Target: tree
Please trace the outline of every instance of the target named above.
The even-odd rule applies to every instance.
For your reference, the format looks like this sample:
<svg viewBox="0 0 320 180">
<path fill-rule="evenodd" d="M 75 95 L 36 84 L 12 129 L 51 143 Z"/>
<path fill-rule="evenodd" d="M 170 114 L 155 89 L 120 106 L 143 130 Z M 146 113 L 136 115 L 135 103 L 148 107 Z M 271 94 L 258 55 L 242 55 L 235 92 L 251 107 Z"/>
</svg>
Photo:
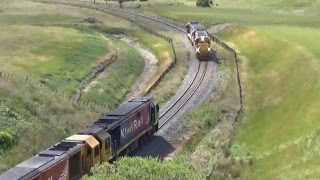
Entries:
<svg viewBox="0 0 320 180">
<path fill-rule="evenodd" d="M 197 0 L 196 4 L 198 8 L 199 7 L 211 7 L 209 6 L 213 4 L 213 1 L 211 0 Z"/>
<path fill-rule="evenodd" d="M 119 3 L 119 7 L 122 8 L 122 4 L 125 2 L 132 1 L 136 1 L 134 0 L 117 0 Z"/>
<path fill-rule="evenodd" d="M 119 7 L 122 8 L 122 3 L 125 1 L 123 0 L 118 0 L 119 4 Z"/>
</svg>

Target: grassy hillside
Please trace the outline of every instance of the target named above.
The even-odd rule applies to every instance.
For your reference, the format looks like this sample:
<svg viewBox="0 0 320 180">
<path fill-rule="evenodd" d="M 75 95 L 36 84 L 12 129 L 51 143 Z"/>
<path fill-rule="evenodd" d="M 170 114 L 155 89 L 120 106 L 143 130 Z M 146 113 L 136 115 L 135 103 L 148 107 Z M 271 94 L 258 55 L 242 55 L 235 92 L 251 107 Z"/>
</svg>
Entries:
<svg viewBox="0 0 320 180">
<path fill-rule="evenodd" d="M 237 8 L 248 8 L 273 9 L 286 10 L 299 9 L 306 13 L 314 11 L 318 11 L 319 12 L 320 5 L 320 1 L 318 0 L 271 0 L 267 1 L 259 0 L 236 0 L 238 1 L 230 0 L 218 0 L 215 2 L 219 4 L 219 6 Z"/>
<path fill-rule="evenodd" d="M 281 27 L 268 28 L 261 30 L 254 28 L 246 28 L 238 27 L 220 36 L 225 40 L 233 42 L 242 54 L 246 56 L 245 67 L 244 85 L 245 95 L 245 110 L 241 121 L 238 128 L 237 134 L 233 148 L 233 152 L 235 156 L 245 156 L 249 153 L 255 158 L 254 165 L 244 172 L 244 177 L 252 178 L 257 177 L 269 179 L 276 177 L 281 177 L 285 178 L 317 176 L 318 169 L 310 170 L 309 167 L 317 167 L 318 155 L 318 148 L 311 142 L 318 137 L 317 132 L 320 127 L 319 118 L 320 113 L 318 110 L 320 106 L 319 101 L 320 97 L 319 95 L 320 85 L 319 72 L 320 66 L 319 62 L 320 58 L 317 48 L 319 46 L 316 41 L 307 41 L 320 35 L 313 29 L 303 29 L 304 33 L 309 34 L 302 40 L 298 35 L 301 30 L 297 27 L 288 33 L 288 31 L 281 33 Z"/>
<path fill-rule="evenodd" d="M 14 78 L 0 77 L 0 133 L 6 133 L 13 138 L 5 141 L 1 135 L 0 158 L 0 172 L 22 161 L 28 157 L 34 154 L 43 148 L 51 145 L 57 142 L 61 139 L 74 133 L 100 116 L 99 110 L 90 108 L 85 106 L 74 106 L 69 99 L 51 91 L 44 86 L 40 86 L 24 79 Z M 2 145 L 7 144 L 7 146 Z"/>
<path fill-rule="evenodd" d="M 26 25 L 7 25 L 3 26 L 0 26 L 0 41 L 2 42 L 0 46 L 0 62 L 1 66 L 0 71 L 7 71 L 35 77 L 52 88 L 57 88 L 69 93 L 69 94 L 73 94 L 79 83 L 89 72 L 92 65 L 96 62 L 98 58 L 102 56 L 108 52 L 108 42 L 99 35 L 94 33 L 82 32 L 78 30 L 51 26 L 41 27 Z"/>
<path fill-rule="evenodd" d="M 245 9 L 225 8 L 220 8 L 216 9 L 210 8 L 196 8 L 192 7 L 170 6 L 163 6 L 159 7 L 153 7 L 146 9 L 160 15 L 179 21 L 186 23 L 192 20 L 196 20 L 200 22 L 205 25 L 210 25 L 216 23 L 222 23 L 226 22 L 231 23 L 239 23 L 247 25 L 283 25 L 294 26 L 319 27 L 320 25 L 320 18 L 318 18 L 318 15 L 303 16 L 283 13 L 284 14 L 273 13 L 268 11 L 256 10 Z"/>
<path fill-rule="evenodd" d="M 102 109 L 95 109 L 71 104 L 70 98 L 49 91 L 49 86 L 69 94 L 73 94 L 81 81 L 95 64 L 99 63 L 109 51 L 109 41 L 98 33 L 94 27 L 82 21 L 86 18 L 93 17 L 101 21 L 94 24 L 101 25 L 108 34 L 117 33 L 119 29 L 125 30 L 132 27 L 129 23 L 118 18 L 93 11 L 59 5 L 46 5 L 29 1 L 1 1 L 0 32 L 0 71 L 14 74 L 32 79 L 39 80 L 43 83 L 41 87 L 25 80 L 10 78 L 0 79 L 0 172 L 18 163 L 39 151 L 76 132 L 83 127 L 97 119 L 101 114 L 105 114 L 107 107 L 114 108 L 121 100 L 103 102 L 106 108 Z M 129 72 L 135 75 L 129 81 L 123 82 L 119 96 L 125 97 L 125 93 L 129 91 L 141 72 L 143 65 L 142 57 L 133 48 L 117 44 L 122 51 L 126 51 L 121 54 L 122 59 L 130 60 L 131 63 L 125 63 L 116 70 Z M 130 29 L 132 35 L 136 29 Z M 121 84 L 117 80 L 113 85 Z M 106 94 L 111 97 L 115 94 Z M 113 74 L 111 78 L 119 75 Z M 115 22 L 110 25 L 110 21 Z M 132 63 L 136 63 L 132 68 Z"/>
<path fill-rule="evenodd" d="M 116 108 L 116 105 L 121 103 L 124 99 L 124 97 L 130 90 L 135 81 L 139 76 L 143 70 L 144 66 L 144 61 L 139 54 L 134 48 L 127 44 L 121 41 L 114 38 L 112 41 L 117 48 L 117 52 L 118 56 L 117 60 L 107 68 L 106 72 L 101 75 L 92 85 L 90 89 L 84 94 L 84 100 L 97 102 L 98 104 L 105 105 L 110 109 Z"/>
<path fill-rule="evenodd" d="M 243 0 L 243 5 L 236 9 L 224 8 L 194 9 L 190 7 L 176 7 L 178 6 L 149 8 L 153 12 L 179 21 L 186 22 L 190 20 L 198 20 L 206 25 L 217 23 L 236 23 L 240 24 L 219 35 L 225 41 L 237 49 L 242 57 L 242 72 L 241 77 L 244 89 L 244 110 L 237 128 L 234 142 L 231 151 L 236 161 L 241 161 L 242 172 L 239 176 L 243 179 L 265 179 L 284 178 L 291 179 L 300 178 L 305 179 L 318 177 L 319 146 L 317 140 L 319 136 L 320 121 L 319 102 L 320 98 L 319 94 L 320 86 L 319 71 L 320 67 L 319 60 L 320 45 L 318 41 L 320 24 L 318 16 L 314 15 L 295 15 L 287 11 L 295 1 L 283 1 L 285 7 L 285 11 L 274 13 L 268 10 L 248 10 L 250 3 L 246 6 Z M 255 2 L 260 8 L 277 2 L 265 1 L 266 5 L 259 1 L 251 1 L 254 6 Z M 235 1 L 224 1 L 230 4 Z M 253 157 L 253 162 L 247 161 Z"/>
</svg>

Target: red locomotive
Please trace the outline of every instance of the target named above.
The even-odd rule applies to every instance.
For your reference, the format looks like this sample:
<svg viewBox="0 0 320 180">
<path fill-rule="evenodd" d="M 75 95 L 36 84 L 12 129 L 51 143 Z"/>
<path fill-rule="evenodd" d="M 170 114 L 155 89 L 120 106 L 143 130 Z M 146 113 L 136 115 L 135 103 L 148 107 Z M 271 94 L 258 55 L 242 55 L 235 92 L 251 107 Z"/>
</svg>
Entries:
<svg viewBox="0 0 320 180">
<path fill-rule="evenodd" d="M 158 131 L 159 113 L 159 107 L 152 98 L 144 97 L 131 100 L 122 105 L 94 123 L 88 126 L 81 132 L 65 139 L 25 161 L 19 164 L 0 175 L 0 180 L 13 180 L 17 179 L 21 180 L 30 179 L 39 180 L 78 179 L 84 174 L 90 171 L 90 168 L 99 163 L 115 160 L 119 156 L 127 154 L 131 152 L 138 147 L 144 139 Z"/>
</svg>

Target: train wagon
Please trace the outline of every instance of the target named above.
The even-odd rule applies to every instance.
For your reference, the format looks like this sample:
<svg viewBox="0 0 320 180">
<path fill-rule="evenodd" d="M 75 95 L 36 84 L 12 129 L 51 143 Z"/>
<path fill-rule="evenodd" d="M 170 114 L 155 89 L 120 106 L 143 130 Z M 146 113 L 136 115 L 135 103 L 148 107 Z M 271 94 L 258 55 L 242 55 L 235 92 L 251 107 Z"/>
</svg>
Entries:
<svg viewBox="0 0 320 180">
<path fill-rule="evenodd" d="M 61 142 L 45 150 L 25 161 L 17 165 L 0 176 L 0 180 L 17 180 L 15 179 L 23 180 L 27 180 L 31 179 L 34 180 L 42 180 L 65 179 L 78 179 L 83 173 L 78 162 L 81 162 L 80 157 L 77 160 L 77 153 L 81 150 L 84 145 L 73 142 Z"/>
<path fill-rule="evenodd" d="M 192 44 L 195 48 L 196 52 L 196 56 L 200 59 L 199 60 L 210 58 L 211 52 L 211 40 L 207 32 L 203 26 L 197 22 L 190 22 L 186 24 L 187 34 L 188 37 Z"/>
<path fill-rule="evenodd" d="M 134 99 L 122 105 L 94 123 L 88 126 L 82 131 L 63 140 L 51 147 L 41 152 L 27 160 L 17 165 L 6 172 L 0 175 L 0 180 L 25 180 L 29 179 L 38 180 L 45 180 L 64 179 L 71 180 L 80 179 L 84 174 L 88 173 L 93 166 L 102 162 L 115 160 L 118 156 L 127 154 L 138 147 L 141 142 L 158 130 L 159 116 L 159 107 L 152 98 L 146 97 Z"/>
</svg>

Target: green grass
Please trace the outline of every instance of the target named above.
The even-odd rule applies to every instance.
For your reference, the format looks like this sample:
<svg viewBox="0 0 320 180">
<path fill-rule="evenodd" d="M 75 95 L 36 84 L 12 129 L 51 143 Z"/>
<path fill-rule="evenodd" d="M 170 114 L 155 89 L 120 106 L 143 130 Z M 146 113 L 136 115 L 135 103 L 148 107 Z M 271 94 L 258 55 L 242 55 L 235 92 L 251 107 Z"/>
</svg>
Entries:
<svg viewBox="0 0 320 180">
<path fill-rule="evenodd" d="M 145 31 L 135 26 L 125 25 L 120 26 L 113 26 L 107 29 L 110 31 L 105 31 L 102 26 L 98 26 L 96 30 L 106 33 L 110 33 L 123 34 L 132 37 L 137 38 L 140 43 L 145 47 L 151 50 L 152 53 L 157 57 L 158 61 L 158 68 L 157 72 L 150 80 L 142 90 L 142 94 L 145 94 L 162 73 L 167 69 L 174 60 L 171 46 L 166 40 L 145 32 Z M 178 68 L 172 70 L 171 76 L 176 77 L 172 79 L 168 78 L 161 82 L 161 84 L 171 84 L 171 88 L 164 88 L 168 85 L 160 85 L 161 92 L 159 94 L 160 90 L 156 90 L 157 98 L 161 99 L 160 101 L 164 101 L 163 99 L 167 99 L 171 97 L 180 84 L 176 81 L 181 81 L 187 67 L 180 63 Z M 158 28 L 153 24 L 145 24 L 148 28 L 158 33 L 173 37 L 173 35 Z M 85 0 L 80 3 L 77 1 L 71 1 L 68 3 L 72 4 L 83 5 L 87 7 L 95 7 L 95 5 L 89 1 Z M 175 39 L 176 45 L 180 54 L 183 53 L 181 42 L 176 37 Z M 97 1 L 96 7 L 103 7 L 105 2 Z M 181 55 L 181 62 L 185 62 L 186 58 L 186 55 Z M 112 24 L 104 22 L 103 26 L 108 27 Z M 181 64 L 184 67 L 179 68 Z M 57 1 L 58 4 L 61 1 Z M 109 6 L 111 4 L 108 2 Z"/>
<path fill-rule="evenodd" d="M 56 88 L 64 91 L 70 94 L 73 94 L 79 83 L 89 72 L 92 65 L 94 65 L 99 58 L 108 52 L 108 45 L 107 41 L 97 34 L 71 29 L 58 27 L 46 27 L 24 26 L 1 26 L 0 31 L 1 37 L 0 54 L 1 71 L 9 71 L 35 77 L 52 88 Z"/>
<path fill-rule="evenodd" d="M 118 179 L 129 180 L 146 180 L 151 179 L 155 180 L 170 179 L 202 179 L 206 177 L 200 172 L 193 172 L 192 167 L 188 164 L 182 159 L 176 159 L 171 161 L 163 162 L 159 161 L 159 159 L 155 158 L 128 157 L 124 157 L 119 160 L 113 164 L 105 163 L 97 167 L 92 170 L 92 174 L 83 178 L 85 179 L 98 180 L 103 179 L 107 179 L 114 180 Z"/>
<path fill-rule="evenodd" d="M 209 97 L 209 100 L 204 103 L 198 108 L 188 113 L 183 119 L 184 125 L 191 130 L 192 137 L 189 133 L 190 139 L 183 144 L 183 148 L 178 156 L 187 156 L 190 162 L 196 171 L 202 171 L 208 176 L 214 164 L 216 154 L 224 140 L 232 137 L 226 137 L 222 135 L 226 129 L 213 130 L 221 120 L 233 122 L 236 113 L 240 107 L 239 102 L 239 93 L 236 78 L 235 63 L 234 63 L 232 54 L 220 47 L 214 46 L 220 63 L 221 81 L 219 88 L 215 92 L 215 96 Z"/>
<path fill-rule="evenodd" d="M 105 73 L 100 76 L 92 86 L 87 93 L 84 94 L 84 100 L 93 101 L 99 104 L 107 106 L 110 110 L 114 108 L 124 100 L 125 96 L 130 90 L 142 72 L 144 67 L 144 62 L 143 58 L 134 48 L 127 44 L 121 41 L 114 38 L 113 41 L 114 45 L 118 48 L 117 51 L 118 57 L 116 61 L 107 68 Z"/>
<path fill-rule="evenodd" d="M 83 106 L 73 106 L 68 98 L 64 98 L 48 90 L 48 88 L 34 84 L 28 81 L 17 78 L 6 78 L 0 77 L 0 132 L 6 132 L 12 135 L 15 143 L 12 147 L 5 149 L 0 149 L 0 172 L 24 160 L 44 148 L 54 144 L 63 138 L 75 133 L 100 116 L 99 110 L 90 108 Z"/>
<path fill-rule="evenodd" d="M 276 0 L 271 0 L 267 1 L 259 0 L 239 0 L 235 2 L 234 0 L 217 0 L 216 3 L 223 7 L 244 8 L 249 8 L 270 9 L 288 10 L 301 9 L 301 10 L 305 9 L 307 13 L 308 11 L 316 9 L 319 11 L 320 1 L 318 0 L 280 0 L 282 1 Z"/>
<path fill-rule="evenodd" d="M 0 70 L 11 73 L 30 77 L 41 81 L 46 85 L 39 87 L 24 81 L 12 79 L 0 80 L 0 135 L 3 132 L 10 133 L 14 139 L 15 144 L 6 150 L 0 149 L 0 172 L 20 162 L 30 156 L 68 136 L 73 134 L 98 118 L 101 112 L 106 113 L 104 110 L 73 106 L 68 99 L 60 99 L 58 94 L 52 93 L 47 86 L 70 93 L 73 93 L 78 84 L 94 65 L 109 51 L 108 42 L 104 37 L 97 33 L 95 28 L 79 22 L 88 17 L 94 17 L 99 20 L 106 30 L 111 33 L 115 31 L 131 28 L 131 24 L 118 18 L 94 11 L 59 5 L 49 5 L 27 1 L 1 1 L 0 5 L 4 9 L 0 17 L 0 53 Z M 114 95 L 118 98 L 113 101 L 103 101 L 105 107 L 112 108 L 116 107 L 139 75 L 143 67 L 142 57 L 132 47 L 119 43 L 119 47 L 121 51 L 119 62 L 111 67 L 112 71 L 106 71 L 115 73 L 110 76 L 112 81 L 106 84 L 115 94 L 103 94 L 110 99 Z M 131 78 L 124 76 L 115 80 L 117 73 L 128 74 Z M 114 88 L 120 88 L 116 93 Z"/>
<path fill-rule="evenodd" d="M 180 39 L 176 38 L 174 39 L 174 43 L 177 56 L 177 62 L 175 66 L 166 74 L 160 83 L 155 89 L 151 91 L 151 95 L 157 99 L 160 104 L 162 104 L 168 101 L 175 93 L 181 84 L 185 75 L 187 71 L 188 58 L 187 55 L 188 55 L 186 50 Z M 161 57 L 162 64 L 159 68 L 157 73 L 155 77 L 162 74 L 170 64 L 173 60 L 171 56 L 172 52 L 171 48 L 167 42 L 162 42 L 162 44 L 161 45 L 159 41 L 156 43 L 154 43 L 152 47 L 155 49 L 159 48 L 159 49 L 163 51 L 158 51 L 159 56 L 157 58 Z M 152 83 L 154 79 L 152 79 L 149 83 L 150 84 Z M 147 83 L 147 87 L 149 87 Z"/>
<path fill-rule="evenodd" d="M 241 156 L 249 152 L 255 159 L 253 167 L 246 171 L 243 176 L 245 178 L 260 178 L 291 177 L 289 171 L 296 171 L 295 176 L 309 177 L 302 173 L 302 169 L 306 169 L 304 162 L 309 161 L 308 166 L 316 165 L 313 160 L 318 159 L 317 152 L 311 149 L 304 152 L 310 155 L 306 157 L 300 155 L 296 157 L 297 147 L 302 149 L 304 142 L 297 141 L 306 136 L 320 127 L 319 110 L 319 93 L 320 88 L 319 69 L 320 67 L 319 62 L 320 56 L 313 48 L 319 46 L 317 41 L 303 41 L 298 37 L 299 32 L 299 28 L 288 29 L 289 35 L 280 38 L 278 29 L 282 27 L 267 28 L 263 29 L 238 27 L 220 36 L 225 40 L 233 42 L 242 54 L 246 56 L 248 60 L 245 63 L 244 76 L 245 109 L 238 128 L 233 151 L 236 156 Z M 304 29 L 304 33 L 314 32 L 314 29 Z M 306 45 L 302 48 L 300 44 Z M 292 35 L 296 32 L 296 36 Z M 315 32 L 315 36 L 319 35 Z M 316 170 L 311 173 L 318 172 Z M 294 165 L 299 164 L 299 167 Z"/>
<path fill-rule="evenodd" d="M 205 25 L 210 25 L 216 23 L 239 23 L 247 25 L 280 25 L 297 26 L 295 25 L 310 27 L 320 27 L 320 20 L 319 16 L 314 15 L 306 16 L 302 16 L 286 13 L 274 13 L 267 11 L 244 9 L 220 8 L 216 9 L 210 8 L 179 7 L 175 6 L 162 6 L 160 7 L 153 7 L 146 9 L 160 15 L 179 21 L 186 23 L 191 20 L 196 20 L 200 22 Z"/>
<path fill-rule="evenodd" d="M 241 77 L 244 89 L 245 106 L 242 114 L 232 150 L 232 154 L 237 158 L 246 159 L 248 154 L 254 158 L 253 165 L 245 166 L 241 177 L 245 179 L 263 179 L 286 178 L 290 179 L 299 177 L 304 178 L 317 177 L 319 171 L 317 167 L 319 148 L 315 142 L 318 137 L 319 121 L 319 98 L 320 82 L 319 75 L 320 43 L 315 40 L 319 38 L 319 19 L 316 15 L 304 16 L 299 16 L 287 11 L 273 13 L 269 10 L 248 10 L 249 6 L 242 6 L 243 9 L 220 8 L 196 9 L 189 7 L 160 7 L 147 9 L 156 13 L 179 21 L 186 22 L 190 20 L 197 20 L 206 25 L 217 23 L 233 22 L 243 24 L 218 36 L 235 48 L 243 55 L 242 72 Z M 269 1 L 265 3 L 274 3 Z"/>
</svg>

